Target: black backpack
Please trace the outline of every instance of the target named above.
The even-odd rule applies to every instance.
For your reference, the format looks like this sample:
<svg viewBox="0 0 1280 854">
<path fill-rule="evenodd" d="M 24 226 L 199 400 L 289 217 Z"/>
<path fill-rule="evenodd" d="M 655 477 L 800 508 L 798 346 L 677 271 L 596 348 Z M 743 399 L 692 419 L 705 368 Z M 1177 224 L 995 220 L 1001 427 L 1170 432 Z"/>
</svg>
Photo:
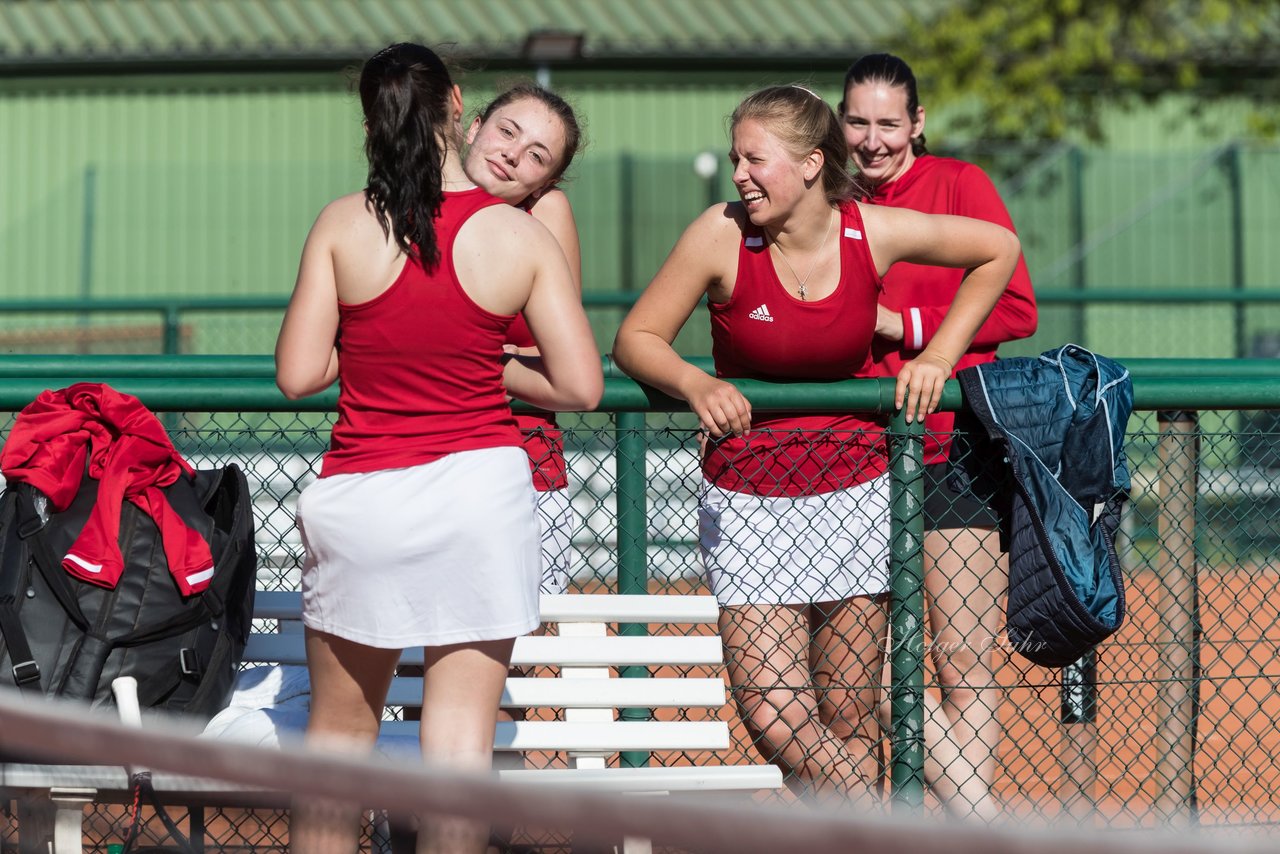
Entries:
<svg viewBox="0 0 1280 854">
<path fill-rule="evenodd" d="M 126 568 L 114 590 L 74 579 L 60 563 L 86 523 L 97 498 L 98 482 L 86 474 L 72 503 L 63 513 L 50 513 L 45 496 L 27 483 L 11 483 L 0 498 L 0 683 L 31 693 L 87 701 L 93 706 L 114 705 L 110 682 L 120 675 L 137 679 L 140 707 L 208 719 L 226 705 L 251 627 L 256 567 L 251 497 L 244 473 L 234 463 L 220 469 L 196 471 L 194 478 L 181 477 L 162 491 L 177 514 L 208 541 L 214 561 L 214 575 L 207 590 L 184 598 L 170 574 L 156 525 L 147 514 L 126 500 L 122 508 L 119 541 Z"/>
</svg>

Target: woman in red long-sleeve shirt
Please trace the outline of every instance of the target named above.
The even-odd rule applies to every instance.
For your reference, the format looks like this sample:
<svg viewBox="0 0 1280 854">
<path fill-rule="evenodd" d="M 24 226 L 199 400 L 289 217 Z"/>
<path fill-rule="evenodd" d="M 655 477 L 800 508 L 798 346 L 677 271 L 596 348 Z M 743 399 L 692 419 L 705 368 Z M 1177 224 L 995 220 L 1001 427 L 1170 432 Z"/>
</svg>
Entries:
<svg viewBox="0 0 1280 854">
<path fill-rule="evenodd" d="M 1007 589 L 1007 566 L 1001 555 L 995 512 L 966 493 L 956 493 L 947 486 L 947 464 L 954 414 L 937 412 L 926 418 L 925 541 L 925 580 L 929 595 L 933 658 L 942 691 L 941 715 L 933 713 L 931 782 L 953 811 L 989 819 L 998 811 L 990 793 L 996 765 L 995 750 L 1000 734 L 998 711 L 1000 696 L 992 670 L 992 650 L 1000 625 L 1000 598 Z M 854 164 L 871 188 L 873 203 L 934 214 L 956 214 L 985 220 L 1013 230 L 1012 221 L 994 186 L 980 167 L 963 161 L 929 154 L 924 143 L 925 110 L 920 106 L 915 77 L 905 61 L 886 53 L 859 58 L 846 73 L 840 114 Z M 965 270 L 900 262 L 884 275 L 873 355 L 876 374 L 892 377 L 929 344 L 965 276 Z M 1011 281 L 954 370 L 995 360 L 997 344 L 1030 336 L 1036 330 L 1037 310 L 1025 261 L 1020 257 Z"/>
</svg>

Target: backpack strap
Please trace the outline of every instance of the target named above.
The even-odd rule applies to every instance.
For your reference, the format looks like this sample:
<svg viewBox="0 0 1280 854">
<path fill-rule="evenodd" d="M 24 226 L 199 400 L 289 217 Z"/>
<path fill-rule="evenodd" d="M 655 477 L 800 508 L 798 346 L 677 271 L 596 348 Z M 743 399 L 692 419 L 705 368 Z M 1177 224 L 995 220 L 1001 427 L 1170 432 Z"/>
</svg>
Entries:
<svg viewBox="0 0 1280 854">
<path fill-rule="evenodd" d="M 34 505 L 35 490 L 27 485 L 19 483 L 16 505 L 19 526 L 18 533 L 26 545 L 37 568 L 41 573 L 53 594 L 68 616 L 82 633 L 89 634 L 91 630 L 90 622 L 81 608 L 66 571 L 61 567 L 61 558 L 55 555 L 45 535 L 45 520 L 41 518 Z"/>
<path fill-rule="evenodd" d="M 0 595 L 0 631 L 3 635 L 12 665 L 11 669 L 14 682 L 22 691 L 37 695 L 43 695 L 40 679 L 41 674 L 21 624 L 14 595 Z"/>
<path fill-rule="evenodd" d="M 34 694 L 42 694 L 40 669 L 36 662 L 20 620 L 18 604 L 29 560 L 29 552 L 19 533 L 21 528 L 14 508 L 18 495 L 9 495 L 4 508 L 5 522 L 3 528 L 4 536 L 0 543 L 0 628 L 9 656 L 14 683 L 23 691 Z"/>
<path fill-rule="evenodd" d="M 138 680 L 138 696 L 140 705 L 145 708 L 156 705 L 169 694 L 186 678 L 198 682 L 203 678 L 205 669 L 195 648 L 185 647 L 178 650 L 178 655 L 170 664 L 157 668 L 154 672 Z"/>
</svg>

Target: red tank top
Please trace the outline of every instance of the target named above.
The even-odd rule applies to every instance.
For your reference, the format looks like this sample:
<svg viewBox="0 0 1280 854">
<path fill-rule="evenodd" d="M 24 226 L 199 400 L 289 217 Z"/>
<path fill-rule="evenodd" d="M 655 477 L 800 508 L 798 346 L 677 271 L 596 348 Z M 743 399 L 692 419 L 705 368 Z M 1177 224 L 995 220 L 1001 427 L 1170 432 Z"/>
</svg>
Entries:
<svg viewBox="0 0 1280 854">
<path fill-rule="evenodd" d="M 502 346 L 514 316 L 493 314 L 476 305 L 459 284 L 453 262 L 453 244 L 459 228 L 477 211 L 503 202 L 479 189 L 445 194 L 435 225 L 440 261 L 430 271 L 410 258 L 394 283 L 381 295 L 360 304 L 341 303 L 338 337 L 340 391 L 337 418 L 320 477 L 421 465 L 459 451 L 521 444 L 502 384 Z"/>
<path fill-rule="evenodd" d="M 567 486 L 567 469 L 564 454 L 562 435 L 554 414 L 547 412 L 515 413 L 515 420 L 523 439 L 524 448 L 528 454 L 534 488 L 541 492 L 563 489 Z M 535 347 L 536 343 L 522 314 L 516 316 L 508 332 L 506 343 L 524 348 Z"/>
<path fill-rule="evenodd" d="M 836 234 L 840 248 L 840 278 L 836 290 L 823 300 L 801 301 L 784 288 L 777 274 L 762 230 L 748 223 L 744 229 L 733 293 L 726 303 L 710 303 L 714 363 L 718 377 L 805 381 L 829 381 L 870 375 L 869 354 L 877 317 L 876 306 L 881 284 L 863 234 L 863 222 L 855 202 L 843 203 Z M 888 468 L 883 447 L 883 426 L 866 416 L 772 412 L 754 414 L 750 435 L 711 442 L 703 459 L 703 474 L 711 483 L 728 490 L 764 496 L 806 496 L 848 488 L 880 475 Z"/>
</svg>

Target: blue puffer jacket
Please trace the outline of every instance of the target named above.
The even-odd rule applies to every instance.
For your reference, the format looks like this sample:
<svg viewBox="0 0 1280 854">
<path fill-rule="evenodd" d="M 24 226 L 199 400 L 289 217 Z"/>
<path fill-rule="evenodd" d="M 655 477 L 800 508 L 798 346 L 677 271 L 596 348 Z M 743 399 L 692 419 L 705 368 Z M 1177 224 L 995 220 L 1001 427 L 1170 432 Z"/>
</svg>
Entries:
<svg viewBox="0 0 1280 854">
<path fill-rule="evenodd" d="M 1075 661 L 1120 627 L 1125 611 L 1123 583 L 1113 539 L 1131 483 L 1122 447 L 1133 398 L 1129 373 L 1124 366 L 1073 344 L 1035 357 L 1004 359 L 962 370 L 958 374 L 972 418 L 959 417 L 952 453 L 952 486 L 967 487 L 1002 511 L 1003 531 L 1010 555 L 1007 631 L 1012 647 L 1037 665 L 1064 666 Z"/>
</svg>

